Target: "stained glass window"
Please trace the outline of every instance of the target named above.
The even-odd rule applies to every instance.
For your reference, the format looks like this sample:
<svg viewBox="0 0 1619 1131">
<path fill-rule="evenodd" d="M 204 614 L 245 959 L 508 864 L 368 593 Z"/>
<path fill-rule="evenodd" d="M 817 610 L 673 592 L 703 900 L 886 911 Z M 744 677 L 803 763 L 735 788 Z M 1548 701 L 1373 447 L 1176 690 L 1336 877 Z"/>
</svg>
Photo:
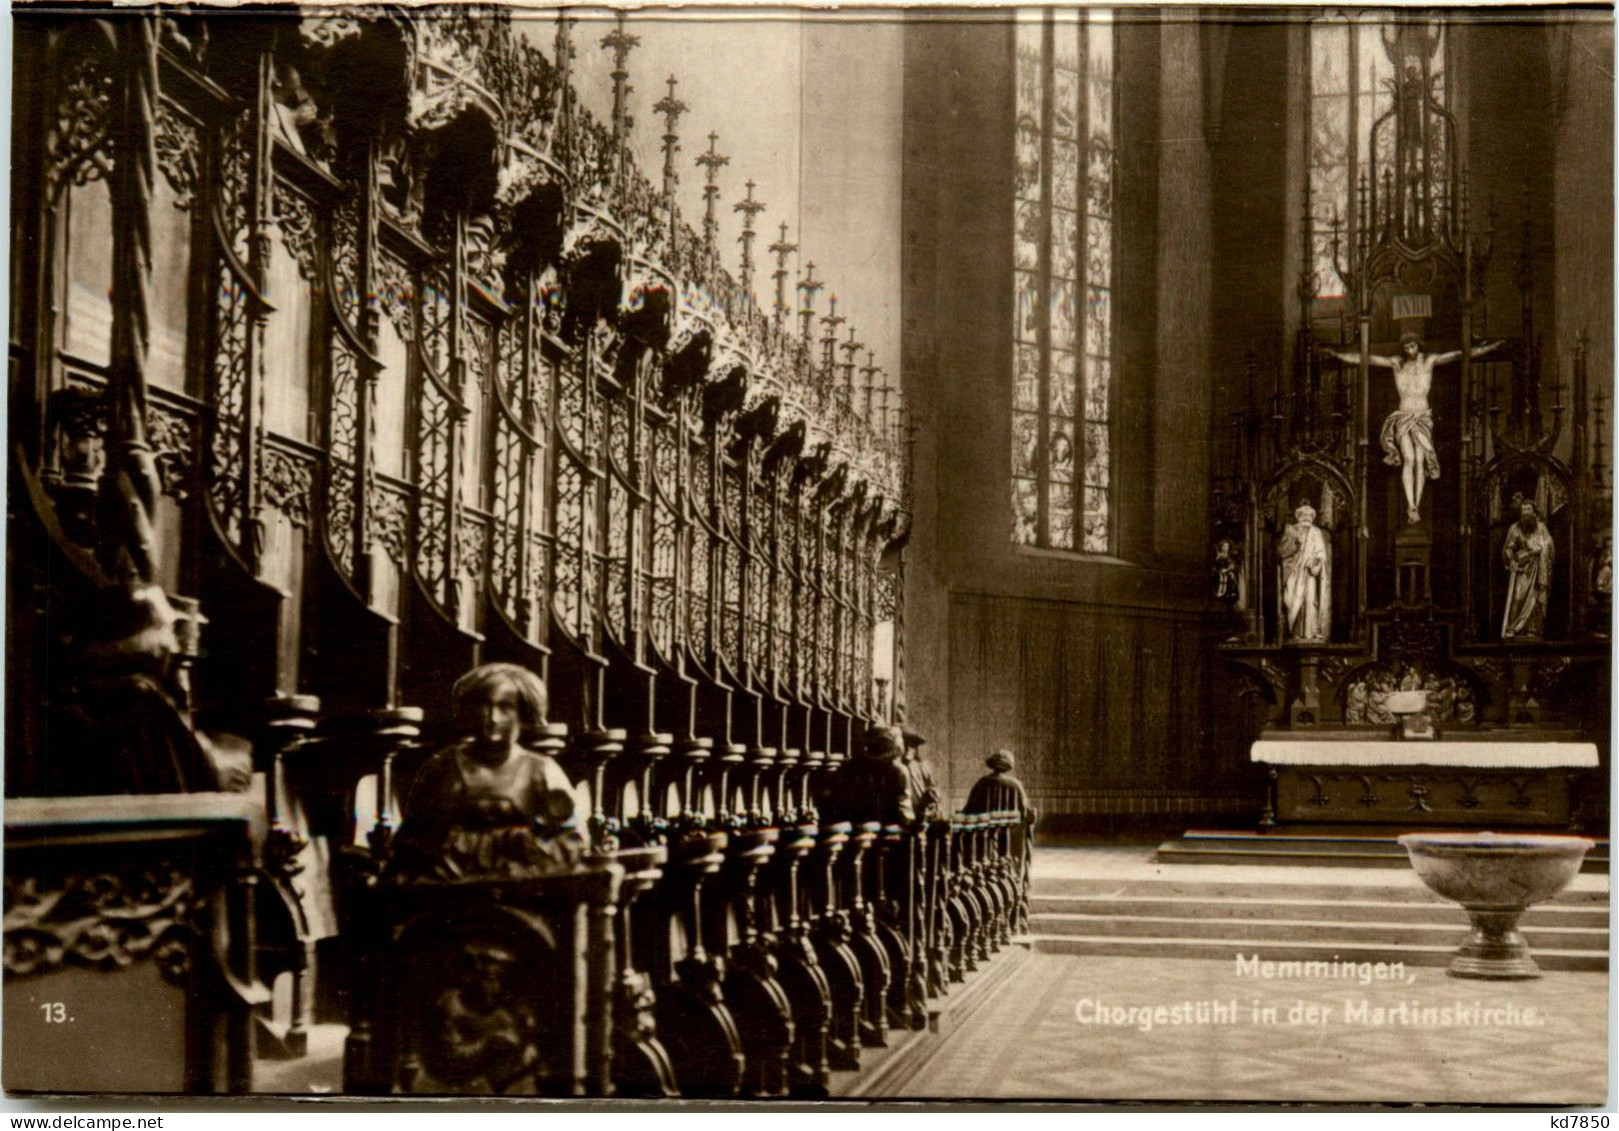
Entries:
<svg viewBox="0 0 1619 1131">
<path fill-rule="evenodd" d="M 1110 437 L 1112 370 L 1111 332 L 1113 275 L 1114 97 L 1114 22 L 1110 10 L 1029 10 L 1017 14 L 1015 40 L 1017 106 L 1014 218 L 1014 307 L 1012 467 L 1013 538 L 1018 544 L 1097 553 L 1110 550 Z"/>
<path fill-rule="evenodd" d="M 1421 68 L 1432 99 L 1441 105 L 1449 101 L 1444 62 L 1446 46 L 1441 24 L 1391 22 L 1386 13 L 1337 13 L 1312 20 L 1309 29 L 1310 116 L 1309 135 L 1311 233 L 1316 298 L 1329 301 L 1342 299 L 1345 287 L 1334 262 L 1332 243 L 1336 217 L 1340 242 L 1339 263 L 1347 261 L 1353 238 L 1366 218 L 1360 215 L 1362 181 L 1373 195 L 1379 186 L 1371 183 L 1393 164 L 1395 57 Z M 1414 159 L 1431 162 L 1435 212 L 1442 215 L 1448 186 L 1445 131 L 1430 130 L 1426 146 Z"/>
</svg>

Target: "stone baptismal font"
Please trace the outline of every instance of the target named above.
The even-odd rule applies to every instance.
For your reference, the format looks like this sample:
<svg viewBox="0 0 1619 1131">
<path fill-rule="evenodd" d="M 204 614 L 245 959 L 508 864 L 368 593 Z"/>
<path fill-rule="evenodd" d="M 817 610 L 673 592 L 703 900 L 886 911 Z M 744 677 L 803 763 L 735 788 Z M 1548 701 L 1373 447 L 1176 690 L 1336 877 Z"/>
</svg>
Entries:
<svg viewBox="0 0 1619 1131">
<path fill-rule="evenodd" d="M 1546 835 L 1447 832 L 1405 834 L 1399 838 L 1420 878 L 1434 892 L 1464 906 L 1474 927 L 1448 968 L 1449 976 L 1497 980 L 1530 979 L 1541 975 L 1516 924 L 1527 907 L 1553 898 L 1572 881 L 1593 841 L 1582 837 Z"/>
</svg>

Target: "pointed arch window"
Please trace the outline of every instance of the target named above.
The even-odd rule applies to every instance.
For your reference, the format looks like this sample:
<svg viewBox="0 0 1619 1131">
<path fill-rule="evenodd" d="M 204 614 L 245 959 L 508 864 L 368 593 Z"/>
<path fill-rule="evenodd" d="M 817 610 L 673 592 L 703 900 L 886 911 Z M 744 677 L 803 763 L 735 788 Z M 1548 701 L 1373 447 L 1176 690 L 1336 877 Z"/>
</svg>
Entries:
<svg viewBox="0 0 1619 1131">
<path fill-rule="evenodd" d="M 1014 225 L 1014 362 L 1012 479 L 1013 539 L 1016 544 L 1104 554 L 1111 550 L 1111 457 L 1114 234 L 1113 211 L 1115 132 L 1115 25 L 1111 10 L 1019 10 L 1015 30 L 1016 134 Z"/>
<path fill-rule="evenodd" d="M 1393 114 L 1396 66 L 1418 68 L 1435 102 L 1448 106 L 1450 96 L 1446 60 L 1449 44 L 1443 25 L 1416 18 L 1391 20 L 1387 13 L 1336 12 L 1313 19 L 1309 25 L 1309 189 L 1315 298 L 1329 302 L 1342 299 L 1345 287 L 1334 264 L 1332 245 L 1335 218 L 1339 223 L 1340 261 L 1346 260 L 1353 238 L 1367 218 L 1360 215 L 1361 199 L 1358 189 L 1363 177 L 1371 179 L 1392 168 L 1397 123 L 1385 121 Z M 1449 181 L 1445 132 L 1429 129 L 1425 145 L 1411 150 L 1432 165 L 1433 212 L 1443 215 Z M 1414 128 L 1428 129 L 1429 118 L 1424 114 Z"/>
</svg>

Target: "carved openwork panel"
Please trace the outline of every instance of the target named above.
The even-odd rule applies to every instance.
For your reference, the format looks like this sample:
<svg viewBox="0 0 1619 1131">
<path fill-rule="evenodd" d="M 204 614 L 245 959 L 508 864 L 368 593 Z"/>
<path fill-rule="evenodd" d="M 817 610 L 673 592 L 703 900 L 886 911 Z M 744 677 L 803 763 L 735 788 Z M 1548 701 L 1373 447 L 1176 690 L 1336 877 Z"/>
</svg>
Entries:
<svg viewBox="0 0 1619 1131">
<path fill-rule="evenodd" d="M 689 598 L 687 637 L 691 652 L 705 665 L 709 662 L 715 647 L 713 628 L 714 608 L 712 586 L 717 545 L 717 531 L 715 520 L 713 463 L 714 453 L 711 438 L 703 432 L 694 416 L 689 439 L 687 466 L 689 477 L 688 503 L 691 527 L 685 550 L 688 556 L 687 587 Z"/>
<path fill-rule="evenodd" d="M 851 710 L 861 710 L 860 654 L 869 652 L 869 635 L 860 636 L 862 591 L 864 579 L 860 552 L 862 519 L 858 514 L 850 514 L 844 524 L 839 550 L 841 581 L 838 621 L 839 700 Z"/>
<path fill-rule="evenodd" d="M 599 619 L 600 572 L 597 559 L 601 482 L 599 458 L 601 410 L 584 357 L 576 354 L 558 368 L 557 448 L 555 457 L 556 545 L 553 603 L 558 621 L 568 633 L 583 642 L 592 642 Z"/>
<path fill-rule="evenodd" d="M 784 467 L 778 475 L 775 489 L 776 537 L 774 545 L 776 583 L 774 593 L 775 675 L 778 687 L 785 691 L 794 691 L 798 688 L 799 658 L 799 633 L 798 610 L 802 579 L 799 558 L 799 525 L 797 492 L 792 488 L 790 472 Z"/>
<path fill-rule="evenodd" d="M 182 210 L 190 210 L 198 188 L 199 166 L 203 156 L 199 126 L 186 114 L 167 99 L 160 101 L 157 111 L 153 139 L 158 168 L 169 186 L 173 207 Z"/>
<path fill-rule="evenodd" d="M 260 196 L 253 189 L 253 133 L 248 118 L 239 116 L 216 131 L 215 158 L 220 187 L 212 205 L 221 242 L 211 271 L 213 302 L 211 401 L 215 410 L 209 450 L 210 501 L 228 541 L 240 544 L 246 523 L 247 439 L 254 399 L 252 353 L 262 313 L 255 300 L 262 282 L 250 275 L 253 219 L 249 204 Z"/>
<path fill-rule="evenodd" d="M 112 125 L 112 105 L 116 78 L 108 41 L 111 30 L 101 23 L 86 23 L 61 34 L 53 67 L 56 79 L 55 106 L 46 142 L 46 166 L 44 172 L 47 200 L 52 200 L 67 185 L 82 185 L 109 175 L 113 159 L 109 142 Z"/>
<path fill-rule="evenodd" d="M 681 418 L 677 415 L 668 418 L 652 432 L 652 451 L 650 552 L 648 558 L 648 627 L 654 644 L 664 657 L 673 657 L 676 643 L 685 638 L 683 613 L 688 604 L 687 594 L 681 584 L 680 568 L 690 525 L 683 520 L 688 482 L 683 474 L 684 439 Z"/>
<path fill-rule="evenodd" d="M 717 652 L 729 669 L 738 670 L 743 659 L 741 652 L 743 630 L 746 552 L 744 466 L 727 456 L 722 456 L 719 487 L 720 521 L 719 567 L 720 571 Z"/>
<path fill-rule="evenodd" d="M 639 440 L 635 392 L 626 389 L 604 403 L 608 473 L 605 480 L 607 499 L 605 518 L 605 569 L 603 601 L 604 626 L 616 640 L 626 641 L 636 626 L 636 601 L 635 584 L 638 572 L 631 553 L 643 539 L 638 529 L 644 513 L 637 500 L 644 494 L 637 479 L 644 464 L 636 450 Z"/>
<path fill-rule="evenodd" d="M 775 537 L 772 497 L 773 477 L 764 469 L 762 457 L 750 453 L 749 463 L 750 481 L 746 528 L 747 571 L 746 610 L 748 672 L 756 687 L 763 687 L 772 674 L 773 549 Z"/>
<path fill-rule="evenodd" d="M 227 536 L 233 541 L 240 540 L 245 516 L 242 486 L 246 471 L 243 432 L 246 427 L 251 392 L 248 349 L 253 330 L 250 292 L 235 264 L 221 260 L 215 270 L 216 288 L 213 404 L 216 410 L 209 451 L 210 498 Z"/>
<path fill-rule="evenodd" d="M 490 581 L 496 602 L 508 618 L 521 627 L 527 624 L 529 602 L 526 543 L 531 523 L 540 510 L 536 497 L 543 482 L 539 473 L 543 450 L 537 442 L 539 434 L 530 390 L 536 377 L 528 368 L 539 360 L 524 338 L 529 324 L 521 314 L 502 323 L 497 336 L 496 375 L 493 385 L 490 508 L 492 516 Z"/>
<path fill-rule="evenodd" d="M 830 701 L 836 689 L 835 636 L 837 604 L 838 567 L 836 545 L 840 516 L 821 509 L 811 520 L 818 527 L 814 552 L 815 592 L 813 653 L 815 658 L 814 689 L 820 701 Z"/>
</svg>

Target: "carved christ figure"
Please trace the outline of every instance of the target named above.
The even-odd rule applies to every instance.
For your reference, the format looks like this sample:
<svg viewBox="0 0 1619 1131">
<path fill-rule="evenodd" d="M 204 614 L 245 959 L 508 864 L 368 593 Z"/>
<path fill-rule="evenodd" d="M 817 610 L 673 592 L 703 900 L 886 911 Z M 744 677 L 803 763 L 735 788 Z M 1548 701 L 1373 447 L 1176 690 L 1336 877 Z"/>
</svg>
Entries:
<svg viewBox="0 0 1619 1131">
<path fill-rule="evenodd" d="M 1384 420 L 1379 438 L 1387 465 L 1401 467 L 1401 478 L 1407 510 L 1407 521 L 1414 524 L 1420 521 L 1420 505 L 1426 480 L 1439 478 L 1440 468 L 1433 442 L 1433 419 L 1428 399 L 1434 367 L 1460 359 L 1463 353 L 1459 350 L 1436 354 L 1424 354 L 1420 337 L 1408 331 L 1401 337 L 1401 355 L 1397 357 L 1367 355 L 1366 362 L 1369 366 L 1393 370 L 1396 387 L 1400 396 L 1400 406 Z M 1360 354 L 1330 351 L 1331 356 L 1350 364 L 1360 365 Z M 1481 357 L 1499 348 L 1504 342 L 1497 341 L 1473 350 L 1472 357 Z"/>
<path fill-rule="evenodd" d="M 1306 502 L 1295 510 L 1295 522 L 1286 526 L 1278 548 L 1282 561 L 1282 595 L 1285 614 L 1285 640 L 1303 642 L 1326 642 L 1329 633 L 1331 594 L 1331 568 L 1330 551 L 1323 529 L 1315 525 L 1316 510 Z"/>
</svg>

